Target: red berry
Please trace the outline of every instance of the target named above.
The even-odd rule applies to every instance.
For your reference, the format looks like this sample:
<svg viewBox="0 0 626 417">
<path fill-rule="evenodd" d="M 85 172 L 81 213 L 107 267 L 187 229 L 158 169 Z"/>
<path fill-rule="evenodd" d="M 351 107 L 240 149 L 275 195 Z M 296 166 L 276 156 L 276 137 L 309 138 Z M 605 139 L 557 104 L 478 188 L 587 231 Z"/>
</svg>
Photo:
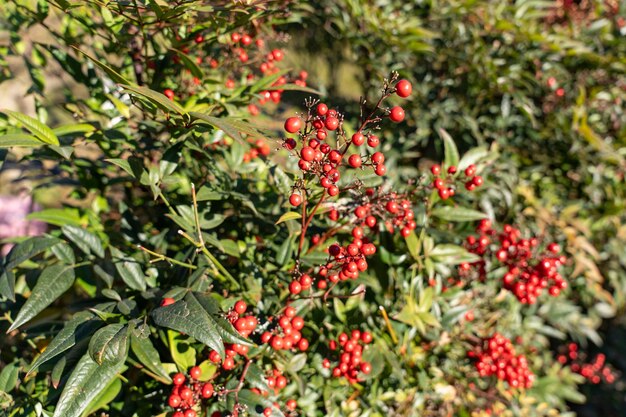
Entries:
<svg viewBox="0 0 626 417">
<path fill-rule="evenodd" d="M 293 295 L 299 294 L 302 290 L 302 287 L 300 283 L 296 280 L 295 280 L 290 283 L 289 288 L 290 293 Z"/>
<path fill-rule="evenodd" d="M 464 172 L 466 176 L 470 177 L 476 174 L 476 167 L 473 163 L 466 168 Z"/>
<path fill-rule="evenodd" d="M 301 330 L 304 326 L 304 321 L 302 317 L 298 316 L 297 316 L 293 318 L 291 322 L 292 327 L 296 330 Z"/>
<path fill-rule="evenodd" d="M 202 371 L 200 367 L 196 366 L 195 366 L 190 369 L 189 374 L 192 379 L 198 379 L 201 377 Z"/>
<path fill-rule="evenodd" d="M 328 112 L 328 107 L 327 105 L 323 103 L 319 103 L 316 108 L 316 111 L 318 115 L 323 116 Z"/>
<path fill-rule="evenodd" d="M 186 379 L 183 373 L 176 373 L 172 379 L 175 386 L 179 386 L 183 384 L 184 383 Z"/>
<path fill-rule="evenodd" d="M 173 408 L 176 408 L 180 406 L 181 402 L 181 397 L 177 395 L 173 394 L 169 396 L 168 401 L 168 405 Z"/>
<path fill-rule="evenodd" d="M 389 117 L 390 117 L 391 121 L 398 123 L 404 120 L 405 116 L 405 113 L 402 107 L 398 106 L 396 106 L 391 109 Z"/>
<path fill-rule="evenodd" d="M 302 159 L 308 162 L 313 161 L 315 158 L 315 151 L 312 147 L 308 146 L 304 146 L 301 151 L 301 155 Z"/>
<path fill-rule="evenodd" d="M 366 362 L 363 362 L 360 367 L 362 373 L 367 374 L 371 373 L 371 367 L 370 363 Z"/>
<path fill-rule="evenodd" d="M 166 89 L 164 90 L 164 94 L 168 99 L 173 100 L 175 96 L 175 95 L 174 91 L 170 89 Z"/>
<path fill-rule="evenodd" d="M 474 176 L 472 179 L 472 183 L 477 187 L 481 186 L 483 183 L 483 178 L 480 176 Z"/>
<path fill-rule="evenodd" d="M 352 143 L 356 146 L 360 146 L 364 144 L 365 139 L 364 135 L 360 132 L 359 132 L 352 134 Z"/>
<path fill-rule="evenodd" d="M 175 300 L 172 298 L 166 297 L 168 298 L 163 298 L 160 304 L 162 307 L 170 305 L 175 303 Z"/>
<path fill-rule="evenodd" d="M 372 162 L 375 164 L 383 164 L 385 160 L 384 154 L 383 154 L 380 152 L 375 152 L 371 157 Z"/>
<path fill-rule="evenodd" d="M 295 410 L 297 406 L 297 402 L 295 400 L 291 399 L 286 402 L 286 407 L 290 410 Z"/>
<path fill-rule="evenodd" d="M 285 121 L 284 128 L 287 132 L 292 133 L 294 133 L 300 130 L 302 126 L 302 120 L 297 117 L 290 117 Z"/>
<path fill-rule="evenodd" d="M 301 351 L 305 351 L 308 349 L 309 345 L 309 343 L 307 339 L 302 338 L 298 343 L 298 349 Z"/>
<path fill-rule="evenodd" d="M 378 137 L 374 135 L 369 135 L 367 140 L 368 146 L 372 147 L 376 147 L 379 145 L 380 141 Z"/>
<path fill-rule="evenodd" d="M 339 120 L 335 117 L 329 117 L 331 116 L 327 117 L 325 123 L 325 127 L 329 130 L 333 131 L 337 129 L 339 125 Z"/>
<path fill-rule="evenodd" d="M 440 165 L 434 164 L 436 165 L 432 165 L 430 170 L 432 174 L 437 176 L 438 175 L 441 173 L 441 169 Z"/>
<path fill-rule="evenodd" d="M 197 412 L 192 409 L 187 409 L 184 413 L 184 417 L 197 417 Z"/>
<path fill-rule="evenodd" d="M 386 166 L 382 164 L 380 164 L 376 166 L 375 170 L 375 174 L 379 176 L 382 176 L 386 174 Z"/>
<path fill-rule="evenodd" d="M 219 363 L 221 360 L 221 358 L 218 352 L 216 351 L 211 351 L 209 355 L 209 360 L 214 363 Z"/>
<path fill-rule="evenodd" d="M 244 314 L 247 309 L 247 304 L 242 300 L 240 300 L 235 303 L 234 309 L 239 315 Z"/>
<path fill-rule="evenodd" d="M 276 350 L 280 350 L 283 348 L 284 344 L 283 340 L 281 337 L 277 336 L 273 336 L 271 340 L 271 345 L 272 349 Z"/>
<path fill-rule="evenodd" d="M 299 206 L 302 202 L 302 198 L 300 194 L 297 194 L 295 193 L 291 195 L 289 199 L 290 204 L 295 207 Z"/>
<path fill-rule="evenodd" d="M 185 401 L 188 401 L 193 398 L 193 391 L 190 389 L 186 387 L 180 391 L 180 398 Z"/>
<path fill-rule="evenodd" d="M 214 388 L 212 384 L 210 383 L 205 383 L 202 387 L 202 389 L 201 394 L 203 398 L 209 398 L 213 396 L 214 392 Z"/>
<path fill-rule="evenodd" d="M 396 85 L 396 94 L 400 97 L 405 98 L 409 96 L 412 92 L 412 85 L 408 80 L 404 79 L 401 79 Z"/>
<path fill-rule="evenodd" d="M 356 168 L 360 167 L 362 162 L 361 160 L 361 156 L 357 154 L 353 154 L 349 157 L 348 161 L 349 165 L 354 168 Z"/>
<path fill-rule="evenodd" d="M 283 59 L 284 55 L 282 51 L 278 49 L 274 49 L 272 52 L 273 57 L 276 61 L 280 61 Z"/>
</svg>

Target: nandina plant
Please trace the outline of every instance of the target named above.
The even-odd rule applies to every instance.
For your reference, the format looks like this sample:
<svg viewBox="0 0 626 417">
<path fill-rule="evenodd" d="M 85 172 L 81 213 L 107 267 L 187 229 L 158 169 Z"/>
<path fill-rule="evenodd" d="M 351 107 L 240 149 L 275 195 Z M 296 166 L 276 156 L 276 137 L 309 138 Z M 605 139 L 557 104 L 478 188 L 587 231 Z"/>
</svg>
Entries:
<svg viewBox="0 0 626 417">
<path fill-rule="evenodd" d="M 344 103 L 307 86 L 307 68 L 288 69 L 290 38 L 280 32 L 281 26 L 307 17 L 291 13 L 285 2 L 271 1 L 248 6 L 226 2 L 144 2 L 75 5 L 57 1 L 7 5 L 14 34 L 31 26 L 47 31 L 54 44 L 32 42 L 27 60 L 38 112 L 30 115 L 3 109 L 0 142 L 2 161 L 29 171 L 29 185 L 43 205 L 26 219 L 48 227 L 6 237 L 0 279 L 3 339 L 0 345 L 0 410 L 10 416 L 152 415 L 182 417 L 211 416 L 384 416 L 497 414 L 550 415 L 567 410 L 566 400 L 580 400 L 576 383 L 615 380 L 603 357 L 590 363 L 575 348 L 552 354 L 551 338 L 584 340 L 580 334 L 593 328 L 574 327 L 572 316 L 581 315 L 576 287 L 568 284 L 573 269 L 559 236 L 526 221 L 525 226 L 498 225 L 510 219 L 499 209 L 502 188 L 497 147 L 474 147 L 461 155 L 453 138 L 441 128 L 433 139 L 442 152 L 429 161 L 398 153 L 397 137 L 414 121 L 404 109 L 414 100 L 418 84 L 394 71 L 357 102 Z M 57 61 L 63 73 L 90 94 L 64 94 L 62 107 L 42 94 L 46 62 Z M 46 201 L 49 190 L 61 198 Z M 22 56 L 16 44 L 9 52 Z"/>
</svg>

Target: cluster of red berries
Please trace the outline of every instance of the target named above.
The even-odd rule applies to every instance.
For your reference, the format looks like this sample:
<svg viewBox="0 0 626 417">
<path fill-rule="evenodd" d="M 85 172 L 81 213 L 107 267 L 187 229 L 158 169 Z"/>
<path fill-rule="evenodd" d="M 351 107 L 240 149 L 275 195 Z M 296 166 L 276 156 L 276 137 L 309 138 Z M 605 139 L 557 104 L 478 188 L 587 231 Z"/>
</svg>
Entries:
<svg viewBox="0 0 626 417">
<path fill-rule="evenodd" d="M 572 371 L 581 375 L 593 384 L 598 384 L 602 382 L 609 383 L 613 383 L 615 380 L 615 376 L 611 368 L 606 363 L 606 356 L 600 352 L 591 362 L 586 362 L 586 354 L 578 351 L 578 345 L 575 343 L 569 343 L 564 353 L 560 354 L 557 358 L 558 362 L 564 365 L 568 363 Z"/>
<path fill-rule="evenodd" d="M 304 319 L 296 314 L 295 308 L 291 306 L 287 306 L 282 314 L 277 319 L 277 325 L 273 330 L 264 332 L 261 336 L 261 342 L 269 344 L 273 350 L 286 350 L 297 349 L 301 351 L 306 351 L 309 346 L 309 341 L 302 337 L 301 331 L 304 327 Z"/>
<path fill-rule="evenodd" d="M 335 109 L 330 109 L 326 104 L 313 101 L 306 101 L 308 112 L 306 118 L 290 117 L 285 121 L 284 128 L 290 134 L 298 134 L 300 141 L 300 147 L 294 138 L 285 138 L 284 147 L 289 150 L 295 152 L 299 159 L 298 166 L 305 175 L 311 175 L 317 178 L 320 186 L 332 197 L 337 196 L 340 191 L 338 184 L 341 176 L 339 169 L 351 145 L 358 147 L 366 143 L 373 149 L 380 144 L 379 138 L 371 132 L 382 118 L 376 113 L 380 111 L 394 122 L 401 122 L 404 118 L 404 110 L 399 106 L 384 110 L 380 106 L 384 99 L 395 93 L 402 97 L 407 97 L 412 89 L 410 82 L 406 80 L 399 80 L 394 87 L 386 84 L 383 94 L 376 107 L 349 140 L 343 128 L 343 116 Z M 368 155 L 352 154 L 348 157 L 348 164 L 353 168 L 360 168 L 364 166 L 371 166 L 376 174 L 382 176 L 386 174 L 385 157 L 381 152 L 374 152 Z M 292 194 L 289 200 L 293 206 L 299 206 L 303 200 L 302 192 L 304 187 L 298 187 L 299 191 Z M 331 132 L 336 132 L 337 140 L 333 142 L 329 141 Z"/>
<path fill-rule="evenodd" d="M 454 185 L 458 179 L 457 174 L 458 168 L 453 165 L 447 168 L 446 173 L 442 173 L 442 167 L 436 164 L 431 166 L 431 172 L 434 177 L 432 184 L 434 189 L 438 190 L 438 194 L 441 199 L 445 200 L 455 195 L 455 189 Z M 463 172 L 465 176 L 465 187 L 468 191 L 472 191 L 483 184 L 483 178 L 476 174 L 477 168 L 474 164 L 470 164 Z"/>
<path fill-rule="evenodd" d="M 562 290 L 567 287 L 567 283 L 557 270 L 566 262 L 565 256 L 559 255 L 560 247 L 555 243 L 549 243 L 544 251 L 539 250 L 539 240 L 535 237 L 528 239 L 521 238 L 520 230 L 510 225 L 504 225 L 501 233 L 494 230 L 489 220 L 481 220 L 477 229 L 478 236 L 471 235 L 467 239 L 465 245 L 469 251 L 482 257 L 482 259 L 473 264 L 462 263 L 459 267 L 462 276 L 471 274 L 472 270 L 477 271 L 480 279 L 484 281 L 486 274 L 486 259 L 490 256 L 494 256 L 495 260 L 508 268 L 502 279 L 505 287 L 513 293 L 519 301 L 525 304 L 534 304 L 541 293 L 547 288 L 550 296 L 558 296 Z"/>
<path fill-rule="evenodd" d="M 508 339 L 496 332 L 492 337 L 483 340 L 481 345 L 476 346 L 475 349 L 468 352 L 468 357 L 475 360 L 475 365 L 478 372 L 481 377 L 495 376 L 499 379 L 507 382 L 510 387 L 515 388 L 531 388 L 535 377 L 531 370 L 529 369 L 527 360 L 524 355 L 516 355 L 513 343 Z"/>
<path fill-rule="evenodd" d="M 248 142 L 250 142 L 252 146 L 243 156 L 243 162 L 249 162 L 252 160 L 261 156 L 267 157 L 271 151 L 271 147 L 267 141 L 260 138 L 256 139 L 248 137 Z"/>
<path fill-rule="evenodd" d="M 172 377 L 173 387 L 168 399 L 168 405 L 176 410 L 171 417 L 195 417 L 198 415 L 194 408 L 201 400 L 212 398 L 215 392 L 213 385 L 208 382 L 203 382 L 199 381 L 202 375 L 201 367 L 195 366 L 189 370 L 189 381 L 183 373 L 177 373 Z"/>
<path fill-rule="evenodd" d="M 367 188 L 364 199 L 354 210 L 355 224 L 362 227 L 366 226 L 373 230 L 377 226 L 379 219 L 383 220 L 386 228 L 391 233 L 398 228 L 404 238 L 413 230 L 417 227 L 414 218 L 414 214 L 411 201 L 406 198 L 406 195 L 401 195 L 394 192 L 384 192 L 380 189 Z"/>
<path fill-rule="evenodd" d="M 274 395 L 276 395 L 287 386 L 288 382 L 287 378 L 277 369 L 273 369 L 270 373 L 266 374 L 265 378 L 267 382 L 268 387 L 273 390 Z M 297 401 L 294 399 L 288 399 L 285 404 L 286 412 L 283 414 L 288 415 L 297 408 Z M 270 394 L 266 391 L 263 391 L 257 388 L 252 388 L 251 391 L 258 395 L 266 397 Z M 263 410 L 263 415 L 267 417 L 271 416 L 273 412 L 272 408 L 268 407 Z M 280 405 L 276 402 L 272 403 L 276 408 L 280 408 Z"/>
<path fill-rule="evenodd" d="M 337 363 L 332 370 L 332 376 L 337 378 L 344 377 L 351 383 L 356 383 L 362 380 L 360 373 L 367 375 L 371 372 L 372 368 L 370 363 L 362 360 L 363 349 L 367 345 L 372 342 L 372 336 L 368 331 L 352 330 L 350 337 L 345 333 L 341 333 L 336 341 L 332 339 L 329 343 L 329 349 L 334 352 L 337 351 Z M 322 363 L 323 367 L 329 369 L 331 368 L 331 362 L 328 358 L 324 358 Z"/>
<path fill-rule="evenodd" d="M 250 315 L 244 315 L 247 310 L 247 305 L 243 300 L 239 300 L 235 304 L 233 308 L 229 311 L 226 317 L 234 327 L 242 336 L 247 337 L 255 330 L 258 324 L 257 317 Z M 232 344 L 225 344 L 225 358 L 221 358 L 220 354 L 216 351 L 209 352 L 209 360 L 216 364 L 221 364 L 222 369 L 226 371 L 233 370 L 236 366 L 237 355 L 246 356 L 249 349 L 247 345 L 243 345 L 238 343 Z"/>
<path fill-rule="evenodd" d="M 351 279 L 357 279 L 361 272 L 365 272 L 368 268 L 368 264 L 366 258 L 376 253 L 376 249 L 375 245 L 369 242 L 367 238 L 363 237 L 363 230 L 358 226 L 352 229 L 353 241 L 344 247 L 336 243 L 329 246 L 327 250 L 330 257 L 329 262 L 319 268 L 318 273 L 320 278 L 317 284 L 318 289 L 324 289 L 328 285 L 327 280 L 334 284 L 340 281 L 345 281 Z"/>
<path fill-rule="evenodd" d="M 236 80 L 246 80 L 242 82 L 253 82 L 262 77 L 278 73 L 280 69 L 277 64 L 284 59 L 285 53 L 282 49 L 271 49 L 266 45 L 281 36 L 274 33 L 269 34 L 259 33 L 234 32 L 221 48 L 208 50 L 204 47 L 205 39 L 202 33 L 196 33 L 188 39 L 183 39 L 177 35 L 178 50 L 199 65 L 206 63 L 212 69 L 220 68 L 220 74 L 228 73 L 229 75 L 225 82 L 225 88 L 234 89 L 237 85 Z M 277 78 L 268 89 L 259 93 L 260 97 L 257 103 L 263 105 L 269 102 L 280 103 L 283 91 L 277 87 L 290 83 L 305 87 L 308 75 L 306 71 L 300 71 L 296 77 L 286 74 Z M 179 72 L 183 77 L 178 83 L 177 91 L 167 87 L 163 92 L 171 101 L 177 97 L 194 96 L 196 87 L 202 84 L 202 80 L 196 77 L 191 77 L 191 71 L 188 67 L 187 71 Z M 172 62 L 177 65 L 185 65 L 178 52 L 174 52 L 171 58 Z M 260 113 L 259 107 L 254 102 L 248 105 L 249 113 L 254 116 Z M 152 69 L 156 69 L 156 61 L 150 61 L 147 66 Z"/>
</svg>

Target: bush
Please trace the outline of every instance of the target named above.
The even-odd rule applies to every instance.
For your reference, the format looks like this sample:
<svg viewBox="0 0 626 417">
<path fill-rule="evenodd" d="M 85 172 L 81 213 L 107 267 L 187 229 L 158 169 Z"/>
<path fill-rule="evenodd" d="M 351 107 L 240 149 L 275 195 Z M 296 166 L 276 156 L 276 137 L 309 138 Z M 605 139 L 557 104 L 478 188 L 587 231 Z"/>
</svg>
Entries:
<svg viewBox="0 0 626 417">
<path fill-rule="evenodd" d="M 8 3 L 2 6 L 11 42 L 5 49 L 4 77 L 13 80 L 16 68 L 27 70 L 35 112 L 2 111 L 0 146 L 2 168 L 32 190 L 15 199 L 21 206 L 9 232 L 1 234 L 4 252 L 0 280 L 1 329 L 9 335 L 0 343 L 0 412 L 9 416 L 258 416 L 569 415 L 572 402 L 584 402 L 579 384 L 615 383 L 617 376 L 603 354 L 591 357 L 583 350 L 588 341 L 601 345 L 600 324 L 624 307 L 623 234 L 624 65 L 623 20 L 609 7 L 562 9 L 526 1 L 513 4 L 451 2 L 436 8 L 425 3 L 315 2 L 132 2 L 72 4 L 57 0 Z"/>
</svg>

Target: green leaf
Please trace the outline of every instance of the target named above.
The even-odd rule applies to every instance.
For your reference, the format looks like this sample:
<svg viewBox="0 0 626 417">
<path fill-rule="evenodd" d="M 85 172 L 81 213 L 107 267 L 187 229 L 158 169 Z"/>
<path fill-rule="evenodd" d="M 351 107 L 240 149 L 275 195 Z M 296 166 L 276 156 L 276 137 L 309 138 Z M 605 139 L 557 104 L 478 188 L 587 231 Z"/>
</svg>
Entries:
<svg viewBox="0 0 626 417">
<path fill-rule="evenodd" d="M 38 278 L 37 282 L 30 296 L 20 310 L 17 316 L 7 332 L 8 333 L 23 325 L 34 317 L 52 303 L 72 286 L 75 280 L 74 267 L 60 264 L 56 264 L 44 269 Z"/>
<path fill-rule="evenodd" d="M 78 363 L 70 376 L 56 405 L 53 417 L 80 417 L 89 405 L 110 383 L 124 368 L 124 362 L 120 362 L 113 364 L 99 365 L 93 361 L 89 354 L 85 354 Z"/>
<path fill-rule="evenodd" d="M 197 352 L 192 346 L 192 341 L 194 340 L 168 329 L 167 333 L 170 352 L 171 356 L 179 370 L 186 370 L 195 365 L 196 361 Z"/>
<path fill-rule="evenodd" d="M 432 215 L 438 218 L 446 221 L 461 222 L 474 221 L 486 218 L 487 215 L 479 211 L 459 206 L 441 206 L 433 209 L 431 212 Z"/>
<path fill-rule="evenodd" d="M 105 364 L 110 365 L 125 361 L 128 354 L 129 340 L 129 326 L 121 323 L 108 325 L 98 330 L 91 339 L 89 345 L 89 353 L 92 359 L 100 365 Z"/>
<path fill-rule="evenodd" d="M 463 171 L 470 165 L 475 164 L 487 158 L 491 155 L 486 146 L 482 146 L 480 147 L 476 147 L 471 149 L 465 153 L 459 162 L 458 169 L 459 171 Z"/>
<path fill-rule="evenodd" d="M 121 390 L 122 386 L 122 381 L 118 378 L 114 378 L 104 390 L 93 399 L 89 405 L 85 410 L 82 415 L 82 417 L 85 417 L 93 414 L 97 411 L 109 405 L 115 398 Z M 105 413 L 100 414 L 105 416 Z"/>
<path fill-rule="evenodd" d="M 299 219 L 302 217 L 300 213 L 296 212 L 288 212 L 284 214 L 283 214 L 275 224 L 279 224 L 286 221 L 291 220 Z"/>
<path fill-rule="evenodd" d="M 269 389 L 267 382 L 265 378 L 264 373 L 260 367 L 254 363 L 250 363 L 248 370 L 245 377 L 245 380 L 248 381 L 253 388 L 257 388 L 263 391 L 268 391 Z"/>
<path fill-rule="evenodd" d="M 74 46 L 70 46 L 75 50 L 93 62 L 104 71 L 106 72 L 113 81 L 120 84 L 131 85 L 133 84 L 112 68 L 106 65 L 94 57 L 87 53 Z"/>
<path fill-rule="evenodd" d="M 0 294 L 15 302 L 14 286 L 15 282 L 15 277 L 11 270 L 23 262 L 35 256 L 61 241 L 60 239 L 52 237 L 33 237 L 22 242 L 13 247 L 5 259 L 0 275 Z"/>
<path fill-rule="evenodd" d="M 80 341 L 90 337 L 93 333 L 105 323 L 98 319 L 90 312 L 84 311 L 76 314 L 71 318 L 49 344 L 41 355 L 35 359 L 28 372 L 29 374 L 38 369 L 38 367 L 76 345 Z"/>
<path fill-rule="evenodd" d="M 418 238 L 414 232 L 415 231 L 411 231 L 410 233 L 405 239 L 409 252 L 416 261 L 419 257 L 420 249 L 420 243 Z"/>
<path fill-rule="evenodd" d="M 219 118 L 196 112 L 190 112 L 189 114 L 194 120 L 207 123 L 212 126 L 220 130 L 221 130 L 229 136 L 245 144 L 240 132 L 242 132 L 256 138 L 263 138 L 267 136 L 261 133 L 251 125 L 243 121 L 225 117 Z"/>
<path fill-rule="evenodd" d="M 184 333 L 194 338 L 219 353 L 221 357 L 224 357 L 224 344 L 215 320 L 202 306 L 193 293 L 188 293 L 183 300 L 179 300 L 173 304 L 155 309 L 152 313 L 151 316 L 157 325 Z"/>
<path fill-rule="evenodd" d="M 470 263 L 478 261 L 480 257 L 469 252 L 463 247 L 451 244 L 440 244 L 435 246 L 429 254 L 430 257 L 437 262 L 452 265 L 456 265 L 462 263 Z"/>
<path fill-rule="evenodd" d="M 73 124 L 68 124 L 57 127 L 52 130 L 58 136 L 62 136 L 69 135 L 77 133 L 90 133 L 96 130 L 96 129 L 93 125 L 85 123 L 71 123 Z"/>
<path fill-rule="evenodd" d="M 157 350 L 156 349 L 149 338 L 142 338 L 138 337 L 133 334 L 130 341 L 131 350 L 143 365 L 156 375 L 160 377 L 159 381 L 167 384 L 171 383 L 171 379 L 168 373 L 163 366 Z"/>
<path fill-rule="evenodd" d="M 72 208 L 65 208 L 61 209 L 57 208 L 52 208 L 30 213 L 27 217 L 28 220 L 38 220 L 57 226 L 61 227 L 65 225 L 81 226 L 84 222 L 83 218 L 82 218 L 78 209 Z"/>
<path fill-rule="evenodd" d="M 12 119 L 18 122 L 42 142 L 51 145 L 59 145 L 60 143 L 58 138 L 50 128 L 38 120 L 21 113 L 9 110 L 1 110 L 1 112 L 5 113 Z"/>
<path fill-rule="evenodd" d="M 177 103 L 171 100 L 163 94 L 145 87 L 126 85 L 122 85 L 124 92 L 146 99 L 150 102 L 168 113 L 176 113 L 182 116 L 187 115 L 187 112 Z"/>
<path fill-rule="evenodd" d="M 264 89 L 270 91 L 274 90 L 295 91 L 300 91 L 321 96 L 323 94 L 319 91 L 309 87 L 301 86 L 294 84 L 282 84 L 284 85 L 272 86 L 266 88 Z"/>
<path fill-rule="evenodd" d="M 21 147 L 39 147 L 45 144 L 35 136 L 23 133 L 16 133 L 14 134 L 7 134 L 0 137 L 0 148 Z"/>
<path fill-rule="evenodd" d="M 7 393 L 11 391 L 16 387 L 18 381 L 19 371 L 19 366 L 15 363 L 11 363 L 4 366 L 0 372 L 0 392 Z"/>
<path fill-rule="evenodd" d="M 442 128 L 437 130 L 444 143 L 444 153 L 445 157 L 444 160 L 444 164 L 446 168 L 452 166 L 458 166 L 459 160 L 459 154 L 458 150 L 454 141 L 448 133 Z"/>
<path fill-rule="evenodd" d="M 190 70 L 193 75 L 194 76 L 202 80 L 204 75 L 201 69 L 197 64 L 195 60 L 188 55 L 181 51 L 173 48 L 168 48 L 177 54 L 181 59 L 185 67 Z"/>
<path fill-rule="evenodd" d="M 94 234 L 80 227 L 70 225 L 66 225 L 62 227 L 63 234 L 69 239 L 86 254 L 94 253 L 101 258 L 105 258 L 104 249 L 100 238 Z"/>
<path fill-rule="evenodd" d="M 112 247 L 110 249 L 116 269 L 124 282 L 132 289 L 140 291 L 145 291 L 147 287 L 145 276 L 138 262 L 134 259 L 126 256 L 116 248 Z"/>
</svg>

